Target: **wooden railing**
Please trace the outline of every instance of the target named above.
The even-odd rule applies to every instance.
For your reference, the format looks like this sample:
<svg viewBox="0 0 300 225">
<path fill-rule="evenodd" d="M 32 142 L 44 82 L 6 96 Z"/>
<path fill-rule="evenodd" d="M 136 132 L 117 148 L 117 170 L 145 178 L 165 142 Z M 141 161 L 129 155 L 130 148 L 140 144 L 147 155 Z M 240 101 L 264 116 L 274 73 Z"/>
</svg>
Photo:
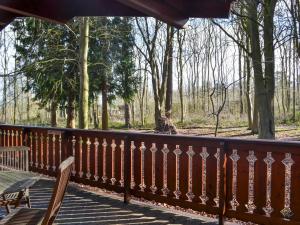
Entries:
<svg viewBox="0 0 300 225">
<path fill-rule="evenodd" d="M 72 173 L 72 179 L 77 182 L 118 192 L 124 194 L 125 201 L 129 201 L 131 195 L 149 200 L 219 215 L 220 225 L 224 217 L 235 218 L 260 224 L 300 224 L 300 142 L 293 142 L 208 138 L 184 136 L 175 136 L 120 132 L 109 132 L 87 130 L 10 126 L 0 125 L 0 146 L 17 146 L 22 144 L 30 147 L 30 170 L 49 175 L 55 175 L 59 163 L 70 155 L 74 155 L 76 160 Z"/>
<path fill-rule="evenodd" d="M 20 146 L 18 147 L 0 147 L 0 171 L 7 170 L 16 170 L 27 171 L 29 170 L 28 159 L 29 152 L 30 148 L 25 146 Z"/>
</svg>

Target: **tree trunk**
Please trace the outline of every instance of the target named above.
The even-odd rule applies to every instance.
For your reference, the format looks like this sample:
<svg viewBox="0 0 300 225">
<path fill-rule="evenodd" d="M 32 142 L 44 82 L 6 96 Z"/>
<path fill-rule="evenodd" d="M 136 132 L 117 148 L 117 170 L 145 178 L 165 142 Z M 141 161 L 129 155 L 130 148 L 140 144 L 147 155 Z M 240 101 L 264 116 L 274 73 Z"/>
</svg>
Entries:
<svg viewBox="0 0 300 225">
<path fill-rule="evenodd" d="M 165 116 L 169 119 L 171 119 L 172 107 L 173 88 L 173 39 L 174 29 L 172 26 L 170 29 L 170 36 L 168 53 L 167 60 L 168 65 L 167 72 L 167 84 L 166 93 L 165 112 Z"/>
<path fill-rule="evenodd" d="M 131 102 L 130 106 L 131 104 L 130 110 L 131 108 L 131 125 L 130 126 L 135 124 L 135 107 L 134 102 Z"/>
<path fill-rule="evenodd" d="M 80 38 L 80 83 L 79 116 L 79 128 L 83 129 L 87 129 L 89 124 L 89 85 L 88 64 L 88 59 L 89 37 L 89 18 L 87 17 L 83 17 L 81 23 L 80 27 L 81 31 Z"/>
<path fill-rule="evenodd" d="M 17 56 L 15 53 L 15 62 L 14 69 L 15 67 L 15 72 L 13 76 L 13 94 L 14 100 L 13 98 L 14 103 L 13 110 L 13 124 L 16 124 L 16 117 L 18 101 L 18 95 L 17 91 L 18 93 L 17 77 Z M 17 42 L 15 39 L 15 46 Z"/>
<path fill-rule="evenodd" d="M 108 95 L 107 78 L 105 73 L 104 75 L 102 87 L 102 130 L 108 130 Z"/>
<path fill-rule="evenodd" d="M 8 50 L 6 40 L 6 31 L 4 31 L 3 34 L 3 39 L 4 57 L 4 62 L 3 85 L 3 97 L 2 101 L 3 101 L 2 107 L 2 111 L 3 121 L 5 124 L 7 121 L 7 85 L 8 61 Z"/>
<path fill-rule="evenodd" d="M 127 128 L 131 128 L 130 119 L 130 108 L 128 103 L 126 102 L 124 102 L 124 110 L 125 126 Z"/>
<path fill-rule="evenodd" d="M 274 57 L 272 58 L 273 41 L 273 26 L 272 22 L 273 17 L 269 17 L 265 12 L 264 36 L 265 46 L 265 51 L 266 63 L 265 74 L 266 82 L 263 75 L 262 60 L 261 50 L 260 45 L 259 30 L 257 22 L 257 3 L 253 1 L 249 1 L 248 7 L 249 13 L 249 17 L 248 21 L 250 30 L 250 35 L 252 58 L 254 74 L 255 92 L 257 103 L 259 118 L 259 138 L 264 139 L 275 139 L 274 113 L 273 102 L 274 94 L 272 95 L 274 91 L 274 86 L 272 86 L 274 79 L 274 68 L 272 65 L 272 61 L 274 66 Z"/>
<path fill-rule="evenodd" d="M 57 127 L 57 104 L 56 102 L 52 102 L 51 105 L 51 127 Z"/>
<path fill-rule="evenodd" d="M 250 131 L 253 127 L 253 123 L 252 118 L 253 118 L 252 111 L 252 107 L 250 93 L 250 87 L 251 75 L 250 60 L 248 56 L 245 56 L 246 68 L 246 94 L 247 108 L 248 124 L 248 128 Z"/>
<path fill-rule="evenodd" d="M 258 116 L 259 118 L 258 111 L 257 98 L 258 97 L 254 96 L 253 116 L 252 127 L 251 129 L 253 134 L 258 134 L 259 130 L 258 132 Z"/>
<path fill-rule="evenodd" d="M 99 124 L 98 109 L 98 95 L 96 95 L 96 96 L 93 103 L 93 116 L 94 128 L 99 128 Z"/>
<path fill-rule="evenodd" d="M 243 93 L 242 78 L 242 50 L 243 49 L 239 48 L 239 61 L 238 59 L 239 63 L 239 94 L 240 110 L 240 115 L 242 115 L 244 110 L 243 103 Z"/>
<path fill-rule="evenodd" d="M 178 31 L 177 35 L 178 47 L 178 55 L 179 53 L 178 62 L 179 66 L 178 71 L 178 87 L 180 102 L 180 122 L 183 123 L 184 119 L 184 110 L 183 93 L 183 44 L 185 37 L 185 33 L 181 34 L 180 32 L 186 32 L 184 31 Z"/>
<path fill-rule="evenodd" d="M 274 20 L 274 13 L 277 0 L 266 0 L 264 6 L 264 35 L 263 40 L 264 38 L 265 74 L 265 84 L 267 93 L 265 97 L 266 105 L 268 107 L 264 107 L 261 105 L 266 112 L 263 114 L 267 117 L 262 118 L 260 116 L 261 126 L 264 126 L 263 131 L 264 129 L 264 134 L 259 135 L 260 139 L 261 138 L 275 139 L 275 133 L 274 110 L 274 105 L 275 83 L 275 57 L 273 39 L 274 39 L 273 35 L 274 23 L 273 18 Z"/>
<path fill-rule="evenodd" d="M 30 119 L 30 95 L 31 94 L 27 93 L 26 98 L 26 115 L 27 123 L 29 123 Z M 28 77 L 26 81 L 27 83 L 27 87 L 29 82 L 28 79 Z"/>
<path fill-rule="evenodd" d="M 75 128 L 75 101 L 74 96 L 69 96 L 68 100 L 67 111 L 67 122 L 66 127 L 69 128 Z"/>
</svg>

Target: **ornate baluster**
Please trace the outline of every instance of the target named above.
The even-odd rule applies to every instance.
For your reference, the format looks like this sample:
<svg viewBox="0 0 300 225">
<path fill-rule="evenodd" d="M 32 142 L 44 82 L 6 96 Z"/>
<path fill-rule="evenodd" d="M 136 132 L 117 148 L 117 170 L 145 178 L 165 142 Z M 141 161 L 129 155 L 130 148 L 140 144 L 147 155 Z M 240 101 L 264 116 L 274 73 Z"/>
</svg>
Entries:
<svg viewBox="0 0 300 225">
<path fill-rule="evenodd" d="M 18 151 L 16 152 L 15 153 L 15 168 L 20 169 L 21 169 L 20 165 L 21 155 L 20 157 L 20 152 Z M 13 130 L 13 134 L 14 146 L 19 146 L 18 139 L 19 138 L 18 134 L 18 130 L 14 131 Z"/>
<path fill-rule="evenodd" d="M 238 169 L 237 167 L 237 163 L 240 158 L 238 154 L 237 155 L 237 150 L 234 149 L 232 155 L 230 157 L 232 161 L 232 170 L 233 168 L 232 175 L 232 201 L 231 199 L 230 203 L 233 211 L 234 209 L 234 212 L 239 205 L 239 204 L 237 200 L 237 173 Z"/>
<path fill-rule="evenodd" d="M 291 156 L 291 153 L 286 153 L 285 155 L 285 159 L 281 162 L 285 165 L 285 192 L 284 205 L 284 209 L 281 210 L 281 214 L 282 214 L 284 218 L 289 219 L 293 216 L 293 213 L 290 207 L 291 193 L 291 168 L 294 163 L 294 161 Z"/>
<path fill-rule="evenodd" d="M 44 151 L 43 153 L 44 149 L 44 137 L 42 132 L 40 138 L 40 144 L 41 142 L 40 147 L 40 168 L 43 169 L 44 167 Z"/>
<path fill-rule="evenodd" d="M 52 168 L 54 172 L 56 169 L 56 138 L 54 133 L 52 136 L 52 147 L 53 145 L 52 154 L 53 161 L 52 164 Z"/>
<path fill-rule="evenodd" d="M 187 154 L 189 159 L 188 162 L 188 193 L 186 193 L 186 195 L 188 199 L 187 201 L 192 202 L 192 201 L 195 196 L 193 192 L 193 157 L 195 154 L 195 153 L 192 146 L 189 146 L 189 150 L 185 153 Z"/>
<path fill-rule="evenodd" d="M 49 139 L 50 141 L 49 135 L 47 135 L 46 140 L 46 170 L 49 170 L 50 166 L 49 161 Z"/>
<path fill-rule="evenodd" d="M 134 141 L 131 141 L 131 148 L 130 146 L 131 152 L 131 180 L 130 185 L 131 189 L 134 189 L 136 184 L 135 184 L 134 169 L 134 151 L 136 148 L 135 144 L 134 146 Z"/>
<path fill-rule="evenodd" d="M 176 155 L 176 190 L 172 193 L 174 193 L 176 199 L 180 199 L 179 198 L 181 194 L 180 189 L 180 156 L 182 153 L 183 152 L 179 149 L 179 145 L 176 145 L 176 149 L 172 152 Z"/>
<path fill-rule="evenodd" d="M 72 156 L 76 159 L 75 154 L 76 146 L 76 140 L 75 136 L 72 136 Z M 75 164 L 76 160 L 75 160 L 74 164 L 73 162 L 72 169 L 72 173 L 71 171 L 73 177 L 74 176 L 76 175 L 76 162 Z"/>
<path fill-rule="evenodd" d="M 254 178 L 255 170 L 254 172 L 255 166 L 255 162 L 257 161 L 257 157 L 255 156 L 254 151 L 249 151 L 249 155 L 247 158 L 247 159 L 249 163 L 249 173 L 248 190 L 248 203 L 245 205 L 248 210 L 249 211 L 247 212 L 252 214 L 256 208 L 255 204 L 254 203 Z"/>
<path fill-rule="evenodd" d="M 156 160 L 155 156 L 157 151 L 156 144 L 154 143 L 152 143 L 152 148 L 151 146 L 150 150 L 152 154 L 152 184 L 150 188 L 150 189 L 152 192 L 152 194 L 155 194 L 157 190 L 156 183 Z"/>
<path fill-rule="evenodd" d="M 4 130 L 3 133 L 3 146 L 6 147 L 7 146 L 6 143 L 6 130 Z"/>
<path fill-rule="evenodd" d="M 216 158 L 217 162 L 216 165 L 217 163 L 217 168 L 216 185 L 216 198 L 215 196 L 214 201 L 216 205 L 216 207 L 219 207 L 220 193 L 220 166 L 221 168 L 220 161 L 220 150 L 221 149 L 217 148 L 217 151 L 214 156 Z"/>
<path fill-rule="evenodd" d="M 266 215 L 267 216 L 269 217 L 273 211 L 273 208 L 271 206 L 271 185 L 272 169 L 272 165 L 275 161 L 272 157 L 272 153 L 268 151 L 267 156 L 264 160 L 264 161 L 267 165 L 267 170 L 266 187 L 266 205 L 263 209 Z"/>
<path fill-rule="evenodd" d="M 87 138 L 86 144 L 87 148 L 87 156 L 86 161 L 87 169 L 86 178 L 89 179 L 91 178 L 90 167 L 90 149 L 91 143 L 90 138 Z"/>
<path fill-rule="evenodd" d="M 29 135 L 30 143 L 30 165 L 32 168 L 33 164 L 33 136 L 31 131 Z M 4 139 L 5 141 L 5 138 Z"/>
<path fill-rule="evenodd" d="M 10 130 L 8 130 L 7 133 L 7 146 L 10 147 Z"/>
<path fill-rule="evenodd" d="M 146 148 L 144 142 L 142 142 L 140 147 L 141 157 L 141 183 L 139 186 L 142 192 L 144 192 L 145 188 L 146 188 L 145 181 L 145 167 L 144 156 Z"/>
<path fill-rule="evenodd" d="M 161 150 L 163 153 L 163 189 L 161 190 L 163 194 L 163 196 L 167 197 L 169 192 L 168 185 L 167 187 L 168 179 L 167 173 L 168 169 L 168 158 L 167 156 L 169 152 L 169 149 L 167 148 L 167 144 L 164 144 L 164 146 L 162 150 Z"/>
<path fill-rule="evenodd" d="M 1 129 L 0 132 L 0 146 L 6 146 L 2 144 L 2 140 L 5 138 L 2 136 L 3 133 Z M 0 169 L 1 171 L 1 167 Z"/>
<path fill-rule="evenodd" d="M 106 139 L 103 139 L 102 148 L 103 146 L 103 172 L 102 179 L 103 183 L 106 183 L 108 178 L 107 179 L 106 168 L 106 155 L 107 147 L 107 143 Z"/>
<path fill-rule="evenodd" d="M 79 177 L 82 178 L 83 176 L 83 164 L 82 166 L 83 162 L 82 155 L 83 151 L 82 147 L 83 141 L 82 137 L 80 135 L 79 140 Z"/>
<path fill-rule="evenodd" d="M 63 135 L 59 134 L 59 165 L 62 161 L 62 136 Z"/>
<path fill-rule="evenodd" d="M 22 146 L 23 144 L 23 131 L 20 131 L 19 136 L 19 143 L 21 144 L 18 144 Z"/>
<path fill-rule="evenodd" d="M 38 163 L 39 165 L 38 160 L 39 162 L 38 157 L 39 148 L 38 145 L 38 134 L 36 131 L 35 135 L 34 140 L 35 138 L 35 167 L 38 168 Z"/>
<path fill-rule="evenodd" d="M 95 162 L 94 160 L 95 164 L 94 163 L 95 172 L 94 177 L 95 181 L 98 181 L 99 180 L 98 169 L 98 159 L 99 143 L 98 138 L 95 138 L 94 147 L 95 145 L 95 150 L 94 155 L 95 153 L 94 157 L 96 158 L 94 158 Z"/>
<path fill-rule="evenodd" d="M 207 159 L 209 156 L 209 154 L 207 152 L 207 148 L 205 147 L 203 147 L 201 152 L 200 155 L 202 159 L 202 190 L 202 195 L 199 197 L 202 203 L 203 204 L 205 205 L 208 200 L 208 198 L 206 194 L 207 193 L 206 190 L 207 171 L 206 167 L 207 163 Z"/>
<path fill-rule="evenodd" d="M 11 145 L 13 146 L 17 146 L 14 141 L 15 134 L 13 129 L 11 132 Z"/>
<path fill-rule="evenodd" d="M 120 144 L 121 154 L 121 178 L 119 182 L 120 182 L 121 187 L 124 187 L 124 140 L 121 140 L 121 146 Z"/>
<path fill-rule="evenodd" d="M 112 178 L 109 180 L 111 180 L 111 184 L 114 185 L 115 185 L 116 181 L 115 174 L 115 156 L 116 146 L 117 146 L 114 139 L 113 138 L 111 146 L 112 152 L 112 162 L 111 160 L 112 166 Z"/>
</svg>

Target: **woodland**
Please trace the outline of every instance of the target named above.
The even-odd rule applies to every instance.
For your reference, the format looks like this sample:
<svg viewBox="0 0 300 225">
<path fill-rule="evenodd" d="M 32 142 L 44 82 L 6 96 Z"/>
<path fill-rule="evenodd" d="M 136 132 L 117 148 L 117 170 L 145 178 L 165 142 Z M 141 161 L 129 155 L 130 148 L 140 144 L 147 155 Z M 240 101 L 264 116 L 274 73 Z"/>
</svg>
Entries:
<svg viewBox="0 0 300 225">
<path fill-rule="evenodd" d="M 247 130 L 256 137 L 263 139 L 276 139 L 276 128 L 282 125 L 293 126 L 300 140 L 300 0 L 241 0 L 233 3 L 229 19 L 191 19 L 184 29 L 177 29 L 153 18 L 107 17 L 78 17 L 66 24 L 55 24 L 32 18 L 18 18 L 0 33 L 0 119 L 1 123 L 89 129 L 121 129 L 146 130 L 174 134 L 190 128 L 210 127 L 214 136 L 222 136 L 219 131 L 223 127 Z"/>
</svg>

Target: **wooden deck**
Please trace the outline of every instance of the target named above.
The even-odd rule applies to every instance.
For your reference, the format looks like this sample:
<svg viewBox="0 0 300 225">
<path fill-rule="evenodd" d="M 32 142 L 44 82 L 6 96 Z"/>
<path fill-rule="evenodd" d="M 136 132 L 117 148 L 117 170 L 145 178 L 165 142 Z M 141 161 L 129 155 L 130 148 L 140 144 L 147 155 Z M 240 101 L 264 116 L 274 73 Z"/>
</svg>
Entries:
<svg viewBox="0 0 300 225">
<path fill-rule="evenodd" d="M 209 225 L 218 224 L 213 219 L 200 217 L 188 214 L 181 214 L 164 209 L 161 207 L 153 207 L 143 204 L 139 204 L 133 201 L 130 205 L 126 205 L 117 196 L 111 197 L 107 195 L 104 196 L 100 195 L 80 189 L 74 185 L 70 184 L 67 192 L 59 215 L 54 224 L 68 224 L 73 225 L 78 224 L 82 225 L 101 224 L 109 225 L 110 224 L 185 224 L 202 224 Z M 31 190 L 32 208 L 47 208 L 51 194 L 53 190 L 54 180 L 42 179 L 37 182 Z M 0 208 L 0 216 L 4 214 L 4 210 Z"/>
</svg>

